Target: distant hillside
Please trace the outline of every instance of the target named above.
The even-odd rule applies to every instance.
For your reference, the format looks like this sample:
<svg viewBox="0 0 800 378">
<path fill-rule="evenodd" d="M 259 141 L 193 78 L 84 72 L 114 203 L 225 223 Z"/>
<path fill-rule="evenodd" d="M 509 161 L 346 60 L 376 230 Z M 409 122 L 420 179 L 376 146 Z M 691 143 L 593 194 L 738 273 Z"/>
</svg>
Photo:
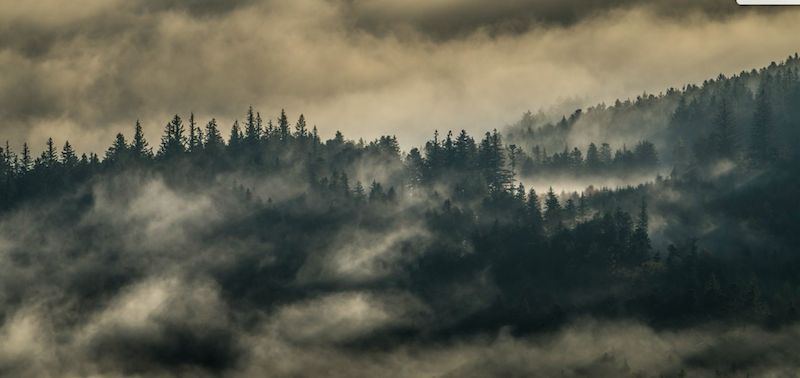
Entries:
<svg viewBox="0 0 800 378">
<path fill-rule="evenodd" d="M 585 152 L 589 144 L 593 142 L 598 145 L 608 141 L 613 149 L 621 149 L 624 143 L 631 147 L 640 140 L 648 140 L 655 144 L 662 162 L 667 164 L 680 163 L 683 159 L 692 160 L 691 146 L 701 137 L 707 137 L 713 132 L 713 121 L 723 99 L 729 103 L 741 148 L 745 148 L 750 138 L 750 131 L 756 106 L 756 95 L 763 88 L 773 109 L 775 133 L 778 149 L 785 153 L 791 143 L 797 144 L 800 137 L 800 60 L 797 53 L 784 61 L 728 77 L 722 74 L 699 85 L 689 84 L 680 89 L 670 88 L 656 95 L 644 93 L 634 99 L 618 100 L 612 106 L 603 103 L 584 109 L 577 109 L 571 114 L 549 114 L 543 110 L 524 113 L 519 121 L 504 130 L 507 142 L 518 145 L 528 152 L 537 148 L 559 153 L 566 147 L 570 150 L 576 147 Z M 686 148 L 687 156 L 675 156 L 675 147 L 679 137 Z"/>
</svg>

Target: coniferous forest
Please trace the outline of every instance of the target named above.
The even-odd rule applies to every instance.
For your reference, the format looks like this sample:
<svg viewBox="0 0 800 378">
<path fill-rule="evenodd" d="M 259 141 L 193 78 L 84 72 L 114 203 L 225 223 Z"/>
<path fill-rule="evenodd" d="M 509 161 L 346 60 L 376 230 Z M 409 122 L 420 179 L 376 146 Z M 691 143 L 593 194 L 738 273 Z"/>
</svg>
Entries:
<svg viewBox="0 0 800 378">
<path fill-rule="evenodd" d="M 72 376 L 253 376 L 252 361 L 268 361 L 270 376 L 383 376 L 382 365 L 415 376 L 440 363 L 452 367 L 448 376 L 688 377 L 793 376 L 800 366 L 797 352 L 800 287 L 800 63 L 796 54 L 781 62 L 729 77 L 722 75 L 698 84 L 561 114 L 525 112 L 517 122 L 473 136 L 462 130 L 432 130 L 425 146 L 406 148 L 391 134 L 369 141 L 338 132 L 326 141 L 304 115 L 266 115 L 251 107 L 231 126 L 181 113 L 166 121 L 162 135 L 146 135 L 138 120 L 117 135 L 106 151 L 78 152 L 65 140 L 36 140 L 17 147 L 5 144 L 0 162 L 0 232 L 4 265 L 0 282 L 0 323 L 20 347 L 0 346 L 0 374 L 37 374 L 38 350 L 26 349 L 27 340 L 44 338 Z M 94 370 L 70 365 L 69 359 L 91 361 Z M 52 324 L 53 334 L 34 336 L 42 324 Z M 490 362 L 464 366 L 460 358 L 482 360 Z M 334 368 L 326 360 L 343 361 Z M 444 350 L 459 350 L 457 358 Z"/>
</svg>

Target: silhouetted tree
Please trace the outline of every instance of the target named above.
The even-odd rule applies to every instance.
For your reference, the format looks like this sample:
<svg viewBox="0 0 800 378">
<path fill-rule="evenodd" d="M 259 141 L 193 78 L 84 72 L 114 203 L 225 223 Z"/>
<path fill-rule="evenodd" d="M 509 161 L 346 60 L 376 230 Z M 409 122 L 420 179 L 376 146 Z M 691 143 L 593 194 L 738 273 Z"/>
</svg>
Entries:
<svg viewBox="0 0 800 378">
<path fill-rule="evenodd" d="M 774 160 L 775 155 L 773 137 L 774 130 L 773 123 L 772 107 L 765 89 L 762 87 L 756 98 L 756 108 L 753 117 L 753 121 L 751 129 L 751 137 L 749 149 L 749 160 L 753 165 L 758 166 L 764 165 Z"/>
</svg>

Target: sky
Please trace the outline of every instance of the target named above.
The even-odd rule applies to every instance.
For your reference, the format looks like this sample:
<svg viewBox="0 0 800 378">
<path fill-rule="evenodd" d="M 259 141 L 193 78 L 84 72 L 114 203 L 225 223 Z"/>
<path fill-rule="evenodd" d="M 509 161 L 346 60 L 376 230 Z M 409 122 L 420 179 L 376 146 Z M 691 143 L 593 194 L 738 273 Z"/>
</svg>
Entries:
<svg viewBox="0 0 800 378">
<path fill-rule="evenodd" d="M 186 119 L 192 111 L 201 127 L 214 116 L 227 132 L 234 119 L 243 119 L 251 104 L 266 119 L 275 119 L 283 108 L 293 121 L 303 112 L 310 125 L 317 125 L 324 139 L 341 129 L 346 138 L 371 140 L 385 134 L 396 135 L 406 151 L 432 137 L 434 129 L 480 133 L 515 122 L 523 111 L 549 107 L 562 98 L 578 96 L 589 105 L 659 91 L 768 65 L 800 50 L 800 8 L 740 7 L 732 0 L 676 0 L 670 1 L 580 0 L 294 0 L 290 1 L 254 0 L 75 0 L 68 6 L 57 0 L 32 0 L 23 2 L 0 1 L 0 136 L 18 152 L 25 140 L 37 154 L 51 136 L 59 147 L 67 140 L 80 152 L 104 152 L 119 131 L 130 137 L 137 119 L 141 120 L 151 145 L 156 145 L 165 124 L 176 112 Z"/>
</svg>

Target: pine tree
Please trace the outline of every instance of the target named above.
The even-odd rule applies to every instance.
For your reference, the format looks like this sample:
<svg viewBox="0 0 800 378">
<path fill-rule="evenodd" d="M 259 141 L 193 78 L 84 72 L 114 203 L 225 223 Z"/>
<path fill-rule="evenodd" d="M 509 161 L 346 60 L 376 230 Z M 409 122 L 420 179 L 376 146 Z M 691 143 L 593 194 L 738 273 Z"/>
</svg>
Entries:
<svg viewBox="0 0 800 378">
<path fill-rule="evenodd" d="M 23 143 L 22 157 L 19 168 L 22 173 L 28 172 L 32 167 L 33 162 L 31 157 L 30 150 L 27 143 Z"/>
<path fill-rule="evenodd" d="M 687 150 L 684 142 L 682 138 L 678 137 L 673 145 L 672 150 L 673 159 L 676 163 L 682 167 L 687 164 L 688 159 Z"/>
<path fill-rule="evenodd" d="M 228 144 L 228 148 L 230 152 L 234 153 L 234 154 L 238 152 L 241 146 L 242 133 L 239 126 L 238 120 L 235 120 L 231 128 Z"/>
<path fill-rule="evenodd" d="M 204 150 L 212 156 L 217 156 L 221 155 L 224 149 L 225 145 L 224 140 L 219 130 L 215 119 L 211 119 L 206 126 Z"/>
<path fill-rule="evenodd" d="M 353 190 L 353 196 L 357 204 L 358 203 L 362 203 L 366 202 L 367 197 L 364 189 L 360 181 L 357 181 L 355 186 Z"/>
<path fill-rule="evenodd" d="M 295 136 L 299 139 L 303 139 L 307 136 L 308 132 L 307 131 L 307 127 L 304 115 L 302 114 L 301 114 L 296 124 L 295 129 Z"/>
<path fill-rule="evenodd" d="M 260 112 L 256 112 L 256 130 L 258 138 L 256 139 L 266 139 L 265 133 L 264 130 L 262 117 L 260 116 Z"/>
<path fill-rule="evenodd" d="M 439 176 L 446 165 L 446 155 L 441 143 L 439 140 L 439 134 L 438 130 L 434 130 L 434 137 L 433 141 L 428 141 L 425 146 L 425 158 L 427 178 L 435 178 Z"/>
<path fill-rule="evenodd" d="M 393 186 L 392 185 L 386 194 L 386 197 L 385 197 L 388 202 L 394 202 L 396 199 L 397 195 L 395 190 Z"/>
<path fill-rule="evenodd" d="M 522 149 L 517 147 L 514 143 L 508 146 L 509 162 L 511 168 L 510 173 L 510 182 L 513 187 L 515 181 L 516 172 L 516 168 L 521 158 L 523 153 Z"/>
<path fill-rule="evenodd" d="M 4 150 L 0 148 L 0 150 L 3 150 L 2 157 L 3 162 L 5 167 L 5 173 L 7 177 L 14 176 L 17 170 L 17 166 L 18 164 L 16 155 L 11 148 L 8 139 L 5 144 L 5 148 Z"/>
<path fill-rule="evenodd" d="M 479 166 L 483 172 L 485 178 L 491 190 L 495 191 L 500 190 L 504 190 L 509 182 L 509 174 L 504 170 L 505 162 L 505 155 L 503 152 L 501 138 L 496 129 L 493 134 L 487 133 L 479 148 Z"/>
<path fill-rule="evenodd" d="M 534 189 L 530 189 L 527 200 L 527 204 L 526 206 L 529 223 L 534 230 L 540 232 L 541 230 L 542 215 L 541 206 L 539 199 Z"/>
<path fill-rule="evenodd" d="M 370 204 L 378 201 L 382 201 L 386 199 L 386 195 L 384 193 L 383 188 L 381 184 L 374 180 L 373 181 L 370 187 L 369 200 Z"/>
<path fill-rule="evenodd" d="M 461 169 L 472 169 L 474 166 L 474 162 L 477 151 L 474 139 L 469 136 L 463 128 L 455 142 L 455 156 L 454 167 Z"/>
<path fill-rule="evenodd" d="M 165 126 L 165 131 L 162 137 L 161 145 L 159 151 L 159 155 L 166 158 L 171 158 L 183 154 L 186 149 L 186 139 L 184 135 L 185 129 L 181 118 L 176 114 L 172 120 Z"/>
<path fill-rule="evenodd" d="M 612 158 L 612 150 L 609 144 L 607 143 L 602 143 L 599 152 L 599 159 L 601 164 L 604 165 L 608 165 L 612 164 L 613 159 Z"/>
<path fill-rule="evenodd" d="M 575 205 L 573 199 L 568 199 L 564 208 L 564 219 L 567 224 L 571 227 L 574 223 L 575 219 L 577 215 L 577 209 Z"/>
<path fill-rule="evenodd" d="M 685 94 L 682 94 L 678 104 L 673 114 L 670 119 L 669 127 L 675 129 L 681 129 L 688 124 L 690 113 L 686 103 L 686 99 Z"/>
<path fill-rule="evenodd" d="M 525 188 L 522 182 L 521 181 L 516 189 L 515 196 L 515 198 L 519 203 L 524 204 L 527 198 L 526 197 L 526 193 Z"/>
<path fill-rule="evenodd" d="M 755 166 L 762 166 L 774 160 L 775 154 L 773 137 L 774 131 L 772 107 L 765 89 L 762 87 L 756 98 L 756 108 L 753 117 L 753 123 L 751 129 L 751 137 L 749 149 L 749 160 Z"/>
<path fill-rule="evenodd" d="M 136 159 L 142 159 L 151 158 L 152 152 L 148 147 L 148 143 L 145 138 L 140 122 L 137 119 L 135 128 L 135 132 L 131 146 L 131 150 L 133 155 Z"/>
<path fill-rule="evenodd" d="M 117 162 L 124 161 L 126 157 L 128 151 L 128 146 L 123 134 L 118 132 L 114 141 L 107 151 L 106 154 L 105 159 L 112 162 Z"/>
<path fill-rule="evenodd" d="M 312 143 L 313 148 L 312 152 L 316 155 L 317 153 L 317 149 L 320 143 L 320 138 L 318 134 L 317 126 L 315 125 L 313 126 L 312 137 Z"/>
<path fill-rule="evenodd" d="M 649 219 L 647 202 L 642 198 L 639 215 L 632 238 L 631 246 L 633 249 L 631 255 L 632 260 L 631 262 L 633 266 L 640 265 L 650 259 L 651 241 L 648 234 L 649 226 Z"/>
<path fill-rule="evenodd" d="M 647 169 L 653 169 L 657 167 L 659 162 L 657 150 L 654 144 L 646 140 L 638 142 L 633 152 L 634 160 L 639 167 Z"/>
<path fill-rule="evenodd" d="M 766 305 L 761 296 L 758 280 L 755 274 L 751 274 L 747 287 L 744 294 L 744 305 L 752 319 L 758 319 L 763 315 L 766 309 Z"/>
<path fill-rule="evenodd" d="M 247 145 L 251 148 L 256 145 L 260 137 L 260 128 L 252 107 L 250 106 L 247 112 L 245 128 L 245 136 L 244 140 Z"/>
<path fill-rule="evenodd" d="M 188 152 L 195 152 L 198 142 L 196 130 L 196 125 L 193 112 L 191 112 L 190 117 L 189 123 L 190 127 L 190 133 L 188 147 Z"/>
<path fill-rule="evenodd" d="M 278 127 L 280 139 L 285 142 L 289 139 L 290 135 L 289 126 L 289 121 L 283 108 L 278 122 Z"/>
<path fill-rule="evenodd" d="M 420 153 L 418 148 L 412 148 L 410 152 L 406 155 L 405 164 L 408 180 L 409 187 L 413 188 L 417 188 L 422 185 L 425 167 L 425 163 Z"/>
<path fill-rule="evenodd" d="M 64 167 L 69 170 L 75 167 L 78 163 L 78 159 L 72 147 L 68 141 L 66 141 L 61 153 L 61 161 Z"/>
<path fill-rule="evenodd" d="M 544 218 L 552 228 L 557 225 L 561 222 L 561 213 L 562 209 L 558 198 L 554 192 L 552 187 L 550 187 L 547 193 L 547 197 L 545 201 L 545 211 Z"/>
<path fill-rule="evenodd" d="M 714 130 L 712 134 L 712 138 L 716 152 L 719 157 L 732 160 L 736 160 L 738 154 L 739 144 L 738 132 L 735 123 L 735 119 L 728 103 L 727 99 L 723 98 L 714 120 Z"/>
<path fill-rule="evenodd" d="M 595 173 L 600 166 L 600 157 L 598 149 L 594 143 L 590 143 L 590 144 L 587 150 L 586 159 L 586 165 L 588 169 Z"/>
<path fill-rule="evenodd" d="M 345 198 L 350 196 L 350 190 L 348 177 L 344 171 L 343 171 L 341 175 L 339 186 L 340 193 L 344 193 Z"/>
<path fill-rule="evenodd" d="M 47 148 L 43 154 L 43 162 L 46 168 L 53 167 L 58 164 L 57 151 L 54 145 L 52 138 L 49 138 L 47 142 Z"/>
</svg>

